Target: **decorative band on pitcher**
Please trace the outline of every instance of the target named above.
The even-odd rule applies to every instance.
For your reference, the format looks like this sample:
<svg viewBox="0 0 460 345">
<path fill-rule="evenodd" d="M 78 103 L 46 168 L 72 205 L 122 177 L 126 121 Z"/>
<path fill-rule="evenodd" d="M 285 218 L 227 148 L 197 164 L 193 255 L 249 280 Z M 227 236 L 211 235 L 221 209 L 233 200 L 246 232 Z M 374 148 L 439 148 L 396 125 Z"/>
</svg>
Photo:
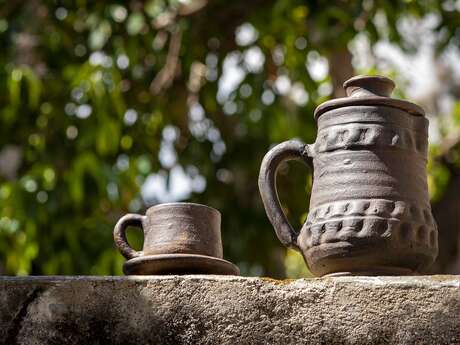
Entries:
<svg viewBox="0 0 460 345">
<path fill-rule="evenodd" d="M 408 203 L 404 201 L 397 201 L 378 199 L 370 199 L 368 200 L 348 200 L 325 204 L 310 210 L 306 221 L 307 225 L 313 223 L 325 221 L 335 218 L 354 216 L 371 216 L 384 218 L 407 219 L 411 219 L 418 222 L 422 222 L 432 226 L 435 223 L 430 209 L 425 207 L 423 208 L 416 205 Z"/>
<path fill-rule="evenodd" d="M 418 222 L 405 221 L 396 219 L 387 219 L 371 217 L 356 217 L 358 216 L 336 220 L 332 219 L 321 223 L 305 224 L 305 229 L 301 241 L 306 242 L 300 247 L 310 248 L 324 244 L 364 239 L 387 239 L 394 247 L 414 249 L 418 247 L 436 254 L 438 245 L 436 228 L 434 224 L 430 225 Z"/>
<path fill-rule="evenodd" d="M 310 211 L 305 226 L 305 244 L 307 248 L 326 243 L 331 243 L 361 238 L 388 238 L 400 246 L 420 246 L 426 248 L 437 249 L 437 238 L 436 225 L 429 208 L 423 208 L 401 201 L 379 200 L 352 200 L 323 205 Z"/>
<path fill-rule="evenodd" d="M 347 124 L 345 125 L 339 125 L 327 128 L 319 131 L 317 140 L 315 145 L 315 149 L 317 153 L 327 152 L 342 149 L 348 149 L 354 147 L 381 147 L 396 148 L 415 151 L 424 155 L 427 149 L 427 140 L 423 137 L 414 135 L 412 131 L 401 128 L 390 128 L 387 126 L 372 124 Z"/>
</svg>

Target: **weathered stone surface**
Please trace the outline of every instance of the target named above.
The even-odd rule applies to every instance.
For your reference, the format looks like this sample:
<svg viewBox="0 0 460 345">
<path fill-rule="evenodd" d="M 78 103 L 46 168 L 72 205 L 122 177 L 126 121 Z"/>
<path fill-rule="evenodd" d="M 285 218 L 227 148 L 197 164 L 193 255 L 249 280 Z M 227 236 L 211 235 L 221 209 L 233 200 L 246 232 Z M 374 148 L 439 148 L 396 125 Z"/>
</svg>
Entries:
<svg viewBox="0 0 460 345">
<path fill-rule="evenodd" d="M 460 276 L 404 277 L 345 277 L 281 281 L 259 278 L 225 277 L 212 276 L 152 277 L 52 277 L 0 278 L 0 344 L 18 344 L 232 344 L 460 344 Z"/>
</svg>

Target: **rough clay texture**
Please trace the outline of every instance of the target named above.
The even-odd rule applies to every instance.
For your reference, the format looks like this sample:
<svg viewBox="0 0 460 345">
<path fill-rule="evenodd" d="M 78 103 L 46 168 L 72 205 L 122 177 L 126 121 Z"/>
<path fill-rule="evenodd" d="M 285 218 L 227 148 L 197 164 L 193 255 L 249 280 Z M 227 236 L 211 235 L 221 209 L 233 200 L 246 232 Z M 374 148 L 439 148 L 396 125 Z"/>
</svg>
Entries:
<svg viewBox="0 0 460 345">
<path fill-rule="evenodd" d="M 52 277 L 0 278 L 0 344 L 125 344 L 380 344 L 460 344 L 460 276 L 406 277 L 344 277 L 282 281 L 260 278 L 205 276 L 174 276 L 168 277 L 149 276 L 145 277 Z"/>
</svg>

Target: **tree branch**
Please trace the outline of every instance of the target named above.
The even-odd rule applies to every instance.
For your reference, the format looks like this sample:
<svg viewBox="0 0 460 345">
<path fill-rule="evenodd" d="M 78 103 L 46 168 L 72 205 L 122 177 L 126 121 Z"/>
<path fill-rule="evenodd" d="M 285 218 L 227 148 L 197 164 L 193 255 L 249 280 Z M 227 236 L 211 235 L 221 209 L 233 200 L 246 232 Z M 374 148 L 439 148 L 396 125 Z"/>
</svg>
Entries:
<svg viewBox="0 0 460 345">
<path fill-rule="evenodd" d="M 457 148 L 460 144 L 460 130 L 446 137 L 443 141 L 440 147 L 440 151 L 437 157 L 441 159 L 448 159 L 448 155 L 452 150 Z"/>
<path fill-rule="evenodd" d="M 179 28 L 175 28 L 171 35 L 170 42 L 167 55 L 165 64 L 155 77 L 152 82 L 150 86 L 150 92 L 154 95 L 158 95 L 161 91 L 170 87 L 174 79 L 178 65 L 182 38 L 182 33 Z"/>
</svg>

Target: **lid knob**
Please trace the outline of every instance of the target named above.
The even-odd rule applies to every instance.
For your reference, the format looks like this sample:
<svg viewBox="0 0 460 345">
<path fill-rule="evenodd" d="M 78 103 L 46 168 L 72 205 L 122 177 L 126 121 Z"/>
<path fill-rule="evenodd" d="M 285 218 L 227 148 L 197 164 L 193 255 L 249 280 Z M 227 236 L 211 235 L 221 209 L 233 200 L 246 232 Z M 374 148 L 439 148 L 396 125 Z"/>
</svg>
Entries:
<svg viewBox="0 0 460 345">
<path fill-rule="evenodd" d="M 359 75 L 354 77 L 353 77 L 344 82 L 343 87 L 345 88 L 347 96 L 354 98 L 374 96 L 386 97 L 390 97 L 391 93 L 395 86 L 394 82 L 390 79 L 386 77 L 380 76 L 371 76 Z"/>
</svg>

